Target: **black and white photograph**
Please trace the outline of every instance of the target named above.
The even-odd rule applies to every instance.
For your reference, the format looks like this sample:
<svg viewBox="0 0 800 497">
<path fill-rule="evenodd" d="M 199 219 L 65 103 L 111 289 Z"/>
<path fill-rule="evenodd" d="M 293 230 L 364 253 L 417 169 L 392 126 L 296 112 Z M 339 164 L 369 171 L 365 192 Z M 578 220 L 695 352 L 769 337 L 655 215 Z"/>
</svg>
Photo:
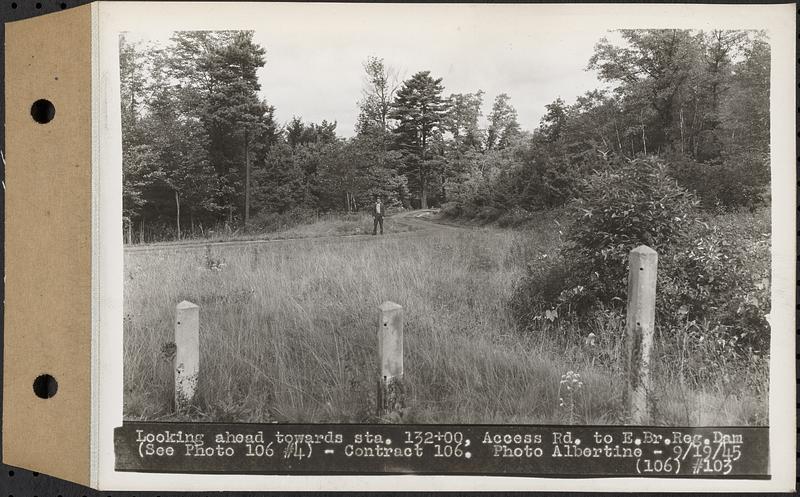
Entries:
<svg viewBox="0 0 800 497">
<path fill-rule="evenodd" d="M 128 32 L 119 34 L 123 171 L 124 305 L 124 416 L 126 420 L 285 423 L 618 424 L 763 426 L 768 424 L 770 325 L 770 36 L 762 30 L 600 29 L 555 37 L 550 33 L 503 32 L 497 25 L 469 29 L 495 33 L 450 41 L 428 23 L 402 28 L 381 18 L 356 30 L 279 36 L 261 30 Z"/>
<path fill-rule="evenodd" d="M 356 489 L 453 490 L 648 490 L 656 479 L 670 478 L 666 491 L 769 491 L 793 481 L 786 430 L 794 427 L 789 363 L 793 340 L 794 192 L 791 109 L 793 41 L 783 6 L 556 5 L 244 4 L 163 4 L 163 17 L 149 18 L 144 3 L 102 4 L 97 16 L 99 73 L 95 96 L 100 143 L 94 193 L 101 239 L 96 248 L 100 364 L 99 477 L 104 487 L 170 490 Z M 137 483 L 144 473 L 154 476 L 148 486 Z"/>
<path fill-rule="evenodd" d="M 99 491 L 198 492 L 302 491 L 785 492 L 796 488 L 796 221 L 796 21 L 794 4 L 187 2 L 99 1 L 6 23 L 6 134 L 3 150 L 9 299 L 4 317 L 3 462 L 19 470 L 89 486 Z"/>
</svg>

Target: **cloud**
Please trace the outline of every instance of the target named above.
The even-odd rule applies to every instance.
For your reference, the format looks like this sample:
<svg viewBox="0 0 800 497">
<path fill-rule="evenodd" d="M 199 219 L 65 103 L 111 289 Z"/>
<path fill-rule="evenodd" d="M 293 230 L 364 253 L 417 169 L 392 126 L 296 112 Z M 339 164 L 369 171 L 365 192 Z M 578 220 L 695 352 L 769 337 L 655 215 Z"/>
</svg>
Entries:
<svg viewBox="0 0 800 497">
<path fill-rule="evenodd" d="M 507 93 L 518 112 L 518 119 L 524 129 L 535 128 L 544 112 L 544 106 L 560 96 L 568 103 L 584 92 L 600 86 L 595 74 L 585 69 L 595 43 L 607 33 L 607 26 L 587 27 L 587 22 L 571 27 L 569 17 L 541 7 L 498 5 L 493 8 L 472 4 L 442 4 L 425 6 L 424 15 L 420 5 L 340 4 L 293 4 L 270 15 L 261 16 L 253 22 L 254 40 L 266 49 L 266 66 L 259 71 L 261 94 L 275 109 L 276 119 L 282 124 L 297 116 L 308 122 L 338 121 L 337 131 L 344 136 L 353 136 L 364 74 L 362 64 L 369 56 L 381 57 L 405 79 L 422 70 L 430 70 L 435 77 L 442 77 L 446 94 L 485 90 L 484 115 L 489 113 L 493 99 L 498 93 Z"/>
<path fill-rule="evenodd" d="M 595 74 L 585 69 L 595 43 L 608 32 L 605 28 L 573 30 L 568 28 L 557 29 L 546 20 L 515 19 L 515 9 L 501 9 L 488 19 L 477 16 L 478 9 L 444 9 L 448 15 L 422 17 L 411 22 L 414 13 L 405 9 L 401 12 L 377 9 L 358 10 L 362 16 L 347 23 L 337 23 L 334 16 L 321 26 L 315 19 L 308 19 L 295 30 L 284 29 L 289 20 L 273 30 L 271 24 L 256 28 L 255 40 L 267 49 L 267 65 L 260 73 L 263 97 L 276 107 L 276 118 L 282 123 L 297 115 L 307 121 L 337 121 L 339 134 L 352 136 L 358 112 L 357 102 L 361 96 L 363 72 L 362 63 L 370 56 L 381 57 L 405 78 L 421 70 L 430 70 L 435 77 L 442 77 L 446 94 L 485 90 L 484 114 L 488 114 L 493 98 L 500 93 L 508 93 L 517 109 L 522 128 L 535 128 L 544 112 L 544 106 L 560 96 L 568 101 L 600 85 Z"/>
</svg>

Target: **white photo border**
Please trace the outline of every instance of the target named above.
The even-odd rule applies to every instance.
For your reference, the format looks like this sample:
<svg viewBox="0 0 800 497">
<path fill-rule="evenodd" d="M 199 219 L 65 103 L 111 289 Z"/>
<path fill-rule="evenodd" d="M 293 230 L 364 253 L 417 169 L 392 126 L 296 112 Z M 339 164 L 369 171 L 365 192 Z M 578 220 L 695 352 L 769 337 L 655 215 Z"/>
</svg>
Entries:
<svg viewBox="0 0 800 497">
<path fill-rule="evenodd" d="M 768 492 L 793 491 L 795 483 L 795 218 L 796 214 L 795 127 L 795 5 L 649 4 L 410 4 L 121 2 L 93 3 L 93 161 L 93 404 L 92 486 L 107 490 L 211 491 L 385 490 L 426 491 L 589 491 Z M 770 398 L 769 403 L 771 480 L 679 479 L 637 478 L 571 479 L 515 477 L 385 475 L 363 476 L 188 475 L 118 472 L 114 469 L 113 429 L 122 425 L 123 385 L 123 315 L 122 164 L 118 48 L 121 31 L 167 32 L 181 30 L 259 29 L 257 20 L 278 17 L 288 26 L 300 19 L 309 29 L 320 22 L 346 29 L 346 22 L 363 22 L 363 16 L 408 14 L 410 9 L 418 16 L 461 16 L 465 19 L 501 18 L 537 29 L 559 29 L 565 33 L 580 30 L 582 26 L 641 29 L 654 28 L 703 29 L 762 29 L 768 32 L 771 49 L 770 127 L 771 131 L 772 249 Z"/>
</svg>

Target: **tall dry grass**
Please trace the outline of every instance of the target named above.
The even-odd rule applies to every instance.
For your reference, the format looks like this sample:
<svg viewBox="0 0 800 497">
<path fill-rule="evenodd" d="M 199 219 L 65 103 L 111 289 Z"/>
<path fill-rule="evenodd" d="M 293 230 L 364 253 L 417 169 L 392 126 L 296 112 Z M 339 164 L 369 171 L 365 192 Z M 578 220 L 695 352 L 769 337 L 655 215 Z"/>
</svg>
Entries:
<svg viewBox="0 0 800 497">
<path fill-rule="evenodd" d="M 171 246 L 190 245 L 206 242 L 220 242 L 266 240 L 283 240 L 287 239 L 358 235 L 371 233 L 373 229 L 373 217 L 368 212 L 346 213 L 317 213 L 304 211 L 293 215 L 278 216 L 283 222 L 276 222 L 266 228 L 253 225 L 248 229 L 239 228 L 234 230 L 224 226 L 206 230 L 199 227 L 193 232 L 183 232 L 181 240 L 175 240 L 175 233 L 162 225 L 159 230 L 151 230 L 150 236 L 158 240 L 154 243 L 148 243 L 147 246 Z M 413 231 L 416 226 L 403 223 L 394 223 L 393 232 Z M 133 245 L 140 245 L 137 237 Z"/>
<path fill-rule="evenodd" d="M 523 275 L 525 262 L 541 254 L 553 254 L 561 243 L 555 226 L 530 231 L 476 230 L 448 230 L 345 241 L 302 240 L 252 246 L 131 253 L 125 255 L 124 412 L 127 419 L 177 419 L 170 411 L 171 362 L 163 351 L 172 340 L 175 304 L 186 299 L 201 306 L 201 371 L 196 409 L 176 417 L 198 420 L 253 422 L 375 422 L 378 305 L 389 299 L 404 306 L 406 381 L 409 389 L 403 422 L 440 423 L 560 423 L 568 421 L 559 400 L 560 377 L 569 370 L 579 372 L 583 382 L 570 417 L 581 423 L 615 423 L 621 419 L 621 374 L 613 365 L 597 359 L 598 351 L 577 345 L 567 347 L 545 335 L 517 333 L 506 305 L 516 281 Z M 713 421 L 728 420 L 720 410 L 731 400 L 712 391 L 690 391 L 671 397 L 673 416 L 665 416 L 658 422 L 680 424 L 688 412 L 691 420 Z"/>
</svg>

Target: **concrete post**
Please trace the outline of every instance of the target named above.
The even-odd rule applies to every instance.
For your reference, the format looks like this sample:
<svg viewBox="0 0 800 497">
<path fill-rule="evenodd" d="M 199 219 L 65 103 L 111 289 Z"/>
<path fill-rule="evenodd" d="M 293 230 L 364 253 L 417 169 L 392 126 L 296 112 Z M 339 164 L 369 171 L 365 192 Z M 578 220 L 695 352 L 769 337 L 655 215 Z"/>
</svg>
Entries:
<svg viewBox="0 0 800 497">
<path fill-rule="evenodd" d="M 191 404 L 194 399 L 196 393 L 199 369 L 199 306 L 187 301 L 183 301 L 176 305 L 175 334 L 174 383 L 175 383 L 174 394 L 175 410 L 179 412 Z"/>
<path fill-rule="evenodd" d="M 402 306 L 388 301 L 379 306 L 380 314 L 377 333 L 379 357 L 380 375 L 378 383 L 377 409 L 378 415 L 382 416 L 397 412 L 404 406 L 403 367 L 403 325 Z"/>
<path fill-rule="evenodd" d="M 632 424 L 645 424 L 649 423 L 648 394 L 650 390 L 650 359 L 654 338 L 656 286 L 658 254 L 652 249 L 643 245 L 631 250 L 629 258 L 628 293 L 626 324 L 626 400 L 628 415 Z"/>
</svg>

